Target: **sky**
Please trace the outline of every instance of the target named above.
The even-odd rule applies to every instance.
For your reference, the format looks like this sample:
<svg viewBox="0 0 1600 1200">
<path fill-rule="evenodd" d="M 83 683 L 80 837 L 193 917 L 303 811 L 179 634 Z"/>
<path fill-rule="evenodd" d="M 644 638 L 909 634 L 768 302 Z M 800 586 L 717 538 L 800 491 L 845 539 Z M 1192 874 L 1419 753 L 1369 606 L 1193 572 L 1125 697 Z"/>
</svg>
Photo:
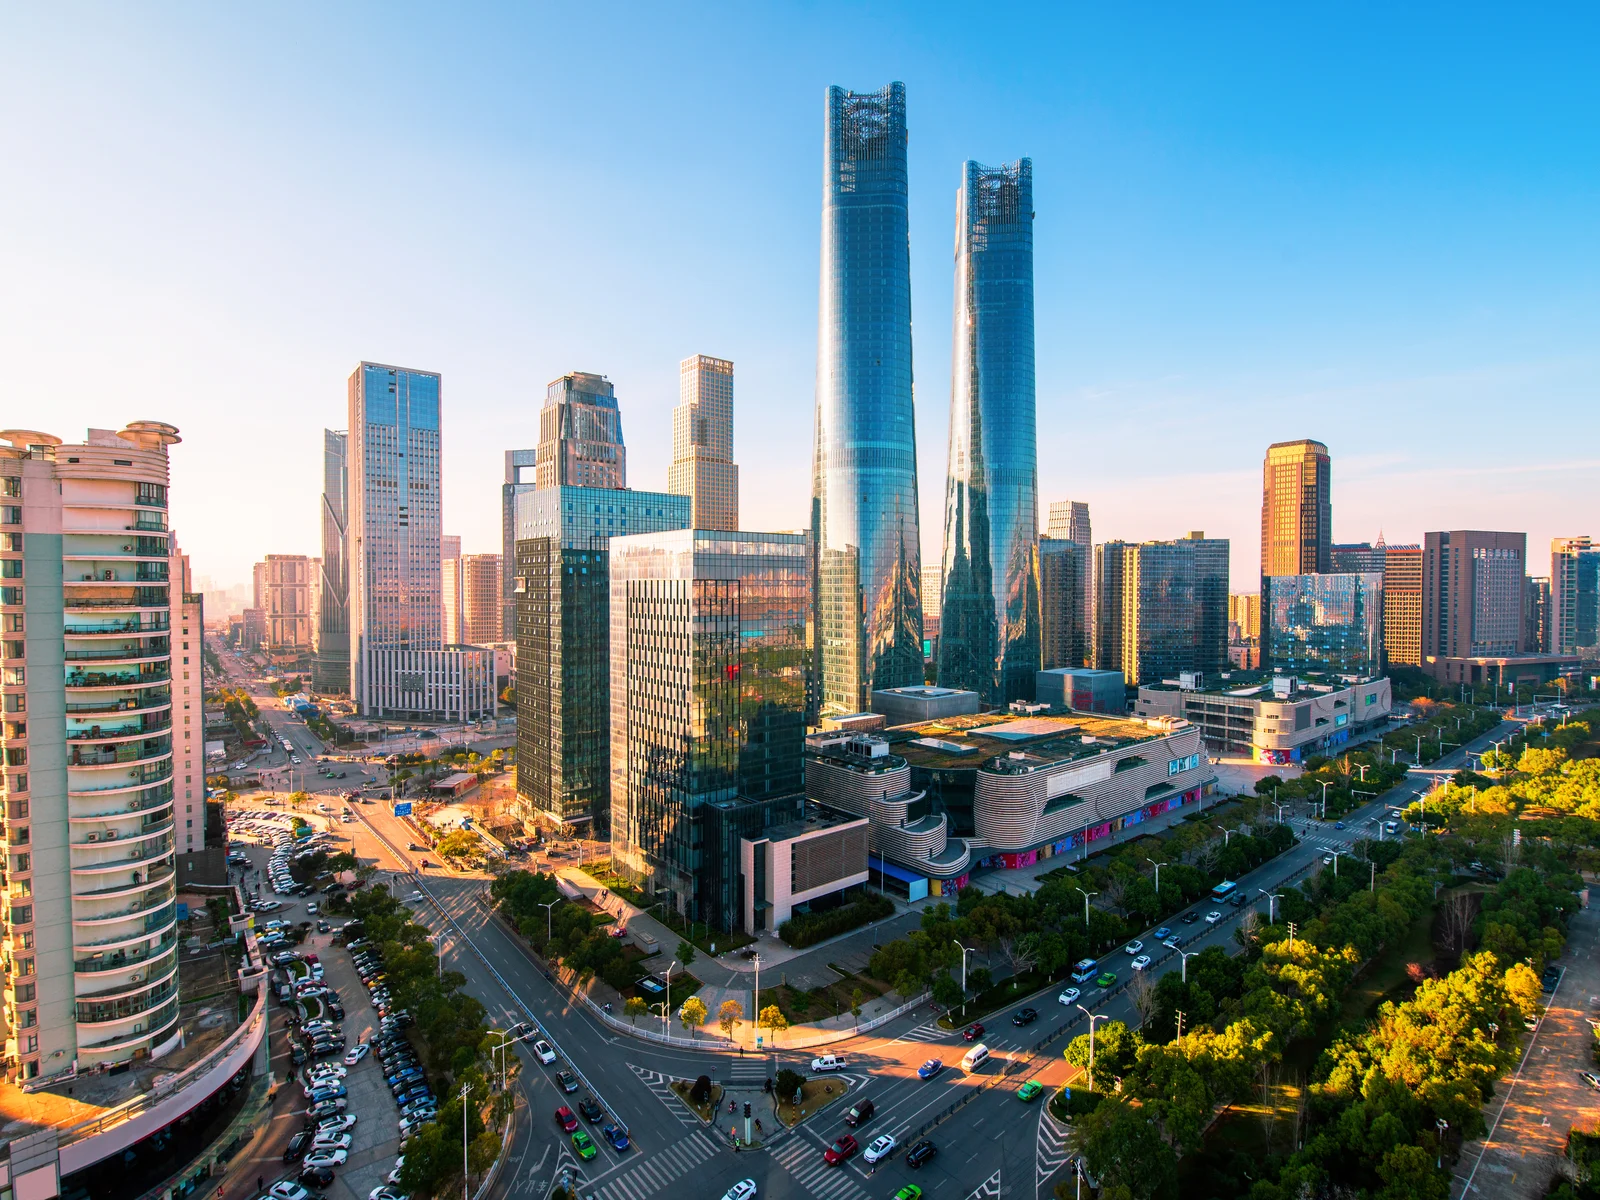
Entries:
<svg viewBox="0 0 1600 1200">
<path fill-rule="evenodd" d="M 1536 574 L 1551 536 L 1600 532 L 1600 152 L 1600 76 L 1591 61 L 1600 15 L 1581 5 L 1095 5 L 211 5 L 156 5 L 9 5 L 0 16 L 0 363 L 0 425 L 42 428 L 71 440 L 142 417 L 174 422 L 172 521 L 199 577 L 240 584 L 266 552 L 319 554 L 320 431 L 346 425 L 345 379 L 363 358 L 443 373 L 445 526 L 472 552 L 498 551 L 502 451 L 533 446 L 546 383 L 573 369 L 607 374 L 622 405 L 631 487 L 664 489 L 679 359 L 698 352 L 733 359 L 744 528 L 795 528 L 806 522 L 813 420 L 824 88 L 907 84 L 910 132 L 910 215 L 920 504 L 925 565 L 940 559 L 948 418 L 955 197 L 962 161 L 1034 160 L 1040 522 L 1051 500 L 1087 499 L 1097 540 L 1177 537 L 1194 528 L 1231 539 L 1234 587 L 1252 587 L 1259 565 L 1260 461 L 1269 442 L 1313 436 L 1331 449 L 1335 540 L 1417 541 L 1431 529 L 1525 529 Z"/>
</svg>

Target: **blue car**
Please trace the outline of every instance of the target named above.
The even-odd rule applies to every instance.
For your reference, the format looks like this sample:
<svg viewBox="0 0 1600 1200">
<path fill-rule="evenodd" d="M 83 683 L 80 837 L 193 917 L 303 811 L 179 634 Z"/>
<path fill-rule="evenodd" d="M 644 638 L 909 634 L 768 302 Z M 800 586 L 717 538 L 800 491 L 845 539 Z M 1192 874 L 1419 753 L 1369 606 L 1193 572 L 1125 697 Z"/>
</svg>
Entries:
<svg viewBox="0 0 1600 1200">
<path fill-rule="evenodd" d="M 1172 934 L 1169 927 L 1164 926 L 1154 931 L 1153 938 L 1157 941 L 1163 941 Z"/>
<path fill-rule="evenodd" d="M 944 1065 L 940 1059 L 929 1059 L 918 1068 L 918 1074 L 920 1078 L 926 1080 L 936 1077 L 943 1069 Z"/>
<path fill-rule="evenodd" d="M 626 1151 L 629 1147 L 629 1139 L 627 1133 L 618 1125 L 606 1125 L 602 1131 L 603 1135 L 617 1151 Z"/>
</svg>

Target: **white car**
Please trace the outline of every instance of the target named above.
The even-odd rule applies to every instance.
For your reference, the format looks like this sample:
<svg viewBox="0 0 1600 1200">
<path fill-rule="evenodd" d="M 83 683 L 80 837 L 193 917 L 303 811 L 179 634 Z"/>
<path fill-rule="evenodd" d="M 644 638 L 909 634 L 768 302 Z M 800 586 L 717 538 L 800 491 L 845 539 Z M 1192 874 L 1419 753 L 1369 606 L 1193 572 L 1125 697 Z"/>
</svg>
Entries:
<svg viewBox="0 0 1600 1200">
<path fill-rule="evenodd" d="M 405 1158 L 404 1153 L 397 1157 L 394 1167 L 387 1177 L 386 1182 L 390 1184 L 397 1184 L 404 1164 Z"/>
<path fill-rule="evenodd" d="M 370 1192 L 367 1200 L 409 1200 L 408 1196 L 387 1185 L 379 1185 Z"/>
<path fill-rule="evenodd" d="M 556 1060 L 556 1054 L 550 1045 L 542 1040 L 534 1042 L 533 1049 L 542 1065 L 552 1065 Z"/>
<path fill-rule="evenodd" d="M 1081 994 L 1079 989 L 1074 987 L 1068 987 L 1058 995 L 1058 1002 L 1064 1005 L 1071 1005 L 1076 1003 L 1079 999 Z"/>
<path fill-rule="evenodd" d="M 366 1042 L 361 1042 L 350 1048 L 344 1059 L 345 1066 L 356 1066 L 371 1050 L 370 1044 Z"/>
<path fill-rule="evenodd" d="M 723 1195 L 722 1200 L 754 1200 L 757 1194 L 757 1187 L 753 1179 L 744 1179 L 735 1184 Z"/>
<path fill-rule="evenodd" d="M 271 1186 L 266 1194 L 274 1200 L 309 1200 L 309 1193 L 306 1188 L 291 1180 L 281 1180 Z"/>
<path fill-rule="evenodd" d="M 845 1058 L 835 1055 L 829 1054 L 813 1059 L 811 1063 L 811 1072 L 820 1073 L 844 1070 L 848 1064 Z"/>
<path fill-rule="evenodd" d="M 1218 922 L 1222 919 L 1222 912 L 1214 910 L 1207 913 L 1205 917 L 1206 923 L 1214 924 Z"/>
<path fill-rule="evenodd" d="M 353 1137 L 349 1133 L 327 1134 L 319 1132 L 313 1140 L 313 1151 L 349 1151 Z"/>
<path fill-rule="evenodd" d="M 318 1124 L 318 1134 L 334 1134 L 345 1133 L 357 1123 L 357 1118 L 355 1114 L 348 1113 L 325 1118 Z"/>
<path fill-rule="evenodd" d="M 1131 964 L 1132 969 L 1136 971 L 1143 971 L 1149 966 L 1152 960 L 1150 956 L 1141 954 L 1134 959 Z"/>
<path fill-rule="evenodd" d="M 1123 948 L 1123 951 L 1130 956 L 1138 955 L 1142 949 L 1142 941 L 1135 939 L 1126 944 Z"/>
<path fill-rule="evenodd" d="M 339 1167 L 344 1165 L 348 1157 L 348 1151 L 344 1149 L 316 1149 L 303 1160 L 303 1167 Z"/>
<path fill-rule="evenodd" d="M 871 1142 L 864 1152 L 864 1160 L 869 1164 L 874 1164 L 887 1157 L 893 1152 L 896 1146 L 895 1140 L 891 1135 L 885 1134 L 878 1137 Z"/>
</svg>

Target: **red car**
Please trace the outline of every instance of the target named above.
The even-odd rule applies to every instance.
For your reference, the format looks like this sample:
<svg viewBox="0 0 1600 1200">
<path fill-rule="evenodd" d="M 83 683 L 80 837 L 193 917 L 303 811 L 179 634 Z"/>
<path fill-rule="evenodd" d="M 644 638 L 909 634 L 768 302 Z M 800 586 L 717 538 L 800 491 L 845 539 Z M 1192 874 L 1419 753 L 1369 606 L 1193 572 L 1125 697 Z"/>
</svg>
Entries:
<svg viewBox="0 0 1600 1200">
<path fill-rule="evenodd" d="M 963 1031 L 963 1039 L 970 1042 L 975 1041 L 983 1036 L 985 1032 L 985 1027 L 980 1023 L 975 1023 Z"/>
<path fill-rule="evenodd" d="M 569 1106 L 562 1105 L 555 1110 L 555 1118 L 565 1132 L 570 1133 L 577 1129 L 579 1123 L 577 1118 Z"/>
<path fill-rule="evenodd" d="M 859 1146 L 854 1136 L 848 1135 L 843 1135 L 825 1151 L 824 1159 L 827 1164 L 833 1166 L 839 1166 L 857 1153 Z"/>
</svg>

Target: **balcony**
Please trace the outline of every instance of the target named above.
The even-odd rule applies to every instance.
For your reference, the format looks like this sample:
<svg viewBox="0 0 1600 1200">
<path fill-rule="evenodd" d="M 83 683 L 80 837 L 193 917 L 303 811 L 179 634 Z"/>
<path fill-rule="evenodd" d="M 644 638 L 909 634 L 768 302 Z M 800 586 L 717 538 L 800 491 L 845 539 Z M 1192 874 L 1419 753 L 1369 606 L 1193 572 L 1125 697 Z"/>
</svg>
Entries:
<svg viewBox="0 0 1600 1200">
<path fill-rule="evenodd" d="M 136 518 L 134 522 L 126 527 L 130 531 L 140 531 L 167 532 L 167 522 L 164 514 L 156 513 L 147 514 L 141 513 Z"/>
<path fill-rule="evenodd" d="M 81 1000 L 77 1003 L 77 1020 L 79 1024 L 99 1024 L 122 1020 L 157 1008 L 174 995 L 175 989 L 170 982 L 147 988 L 143 994 L 136 994 L 112 1001 L 85 1002 Z"/>
<path fill-rule="evenodd" d="M 97 748 L 71 747 L 68 763 L 72 767 L 94 767 L 130 764 L 151 763 L 172 753 L 170 737 L 147 738 L 143 744 L 130 741 L 113 746 Z"/>
<path fill-rule="evenodd" d="M 144 990 L 165 982 L 177 972 L 177 957 L 169 952 L 165 955 L 153 954 L 147 957 L 148 969 L 140 971 L 138 980 L 128 980 L 97 992 L 80 992 L 76 997 L 78 1001 L 93 1000 L 112 1000 Z M 120 965 L 124 969 L 138 964 L 131 961 L 125 961 Z M 75 964 L 76 971 L 83 972 L 86 968 Z"/>
<path fill-rule="evenodd" d="M 136 671 L 68 671 L 64 685 L 69 689 L 141 686 L 170 681 L 171 676 L 170 665 L 163 663 Z"/>
<path fill-rule="evenodd" d="M 162 1035 L 177 1021 L 178 1009 L 176 1001 L 170 1001 L 145 1022 L 141 1022 L 143 1027 L 139 1032 L 128 1034 L 118 1034 L 100 1043 L 86 1043 L 80 1039 L 78 1044 L 81 1052 L 108 1053 L 135 1047 L 144 1042 L 152 1040 Z"/>
<path fill-rule="evenodd" d="M 171 862 L 158 862 L 151 866 L 147 874 L 138 870 L 132 870 L 130 882 L 92 890 L 74 892 L 74 897 L 97 899 L 113 898 L 139 890 L 158 886 L 172 879 L 176 870 Z"/>
<path fill-rule="evenodd" d="M 125 781 L 91 786 L 75 786 L 69 781 L 68 796 L 72 797 L 124 791 L 141 787 L 147 784 L 167 780 L 172 777 L 172 766 L 170 758 L 167 762 L 130 770 Z"/>
<path fill-rule="evenodd" d="M 112 661 L 139 662 L 155 660 L 166 660 L 170 658 L 170 644 L 165 638 L 148 645 L 94 650 L 65 650 L 64 659 L 69 662 L 90 661 Z"/>
<path fill-rule="evenodd" d="M 138 617 L 115 621 L 102 621 L 90 624 L 66 625 L 63 630 L 65 637 L 88 637 L 121 634 L 143 635 L 170 632 L 170 624 L 166 613 L 152 615 L 142 621 Z"/>
<path fill-rule="evenodd" d="M 130 905 L 118 911 L 95 914 L 91 916 L 74 916 L 72 922 L 76 926 L 100 925 L 145 916 L 158 917 L 165 906 L 171 905 L 172 889 L 159 887 Z"/>
<path fill-rule="evenodd" d="M 152 713 L 126 725 L 114 727 L 104 727 L 97 724 L 85 729 L 68 729 L 65 740 L 82 742 L 111 741 L 123 738 L 133 738 L 170 729 L 172 725 L 171 713 L 169 708 L 166 712 Z"/>
<path fill-rule="evenodd" d="M 91 703 L 67 704 L 63 707 L 68 715 L 81 715 L 120 712 L 126 713 L 148 711 L 162 708 L 171 709 L 171 692 L 146 692 L 143 696 Z"/>
<path fill-rule="evenodd" d="M 69 822 L 96 821 L 112 820 L 133 813 L 149 811 L 171 805 L 175 801 L 171 789 L 154 788 L 148 790 L 147 794 L 109 810 L 91 813 L 69 812 Z"/>
<path fill-rule="evenodd" d="M 158 959 L 175 947 L 177 940 L 176 933 L 172 932 L 161 937 L 155 945 L 132 953 L 120 950 L 110 954 L 99 952 L 74 963 L 74 971 L 79 974 L 91 974 L 122 970 Z M 156 973 L 160 968 L 152 965 L 149 972 Z M 96 943 L 78 944 L 82 946 Z"/>
<path fill-rule="evenodd" d="M 110 872 L 125 871 L 154 864 L 172 854 L 173 850 L 170 843 L 158 843 L 152 847 L 131 846 L 129 855 L 120 859 L 83 865 L 73 865 L 70 869 L 73 876 L 102 875 Z M 69 843 L 70 848 L 83 848 L 94 844 L 86 843 Z"/>
<path fill-rule="evenodd" d="M 144 931 L 118 934 L 102 940 L 87 942 L 74 940 L 74 948 L 79 951 L 91 949 L 124 946 L 137 942 L 144 942 L 153 934 L 163 934 L 168 930 L 175 930 L 176 922 L 175 908 L 166 913 L 165 922 L 146 920 Z M 138 960 L 130 955 L 126 960 L 99 968 L 103 970 L 121 969 Z M 171 937 L 163 937 L 160 946 L 170 945 L 175 937 L 174 933 Z M 85 971 L 91 968 L 75 967 L 75 970 Z"/>
</svg>

